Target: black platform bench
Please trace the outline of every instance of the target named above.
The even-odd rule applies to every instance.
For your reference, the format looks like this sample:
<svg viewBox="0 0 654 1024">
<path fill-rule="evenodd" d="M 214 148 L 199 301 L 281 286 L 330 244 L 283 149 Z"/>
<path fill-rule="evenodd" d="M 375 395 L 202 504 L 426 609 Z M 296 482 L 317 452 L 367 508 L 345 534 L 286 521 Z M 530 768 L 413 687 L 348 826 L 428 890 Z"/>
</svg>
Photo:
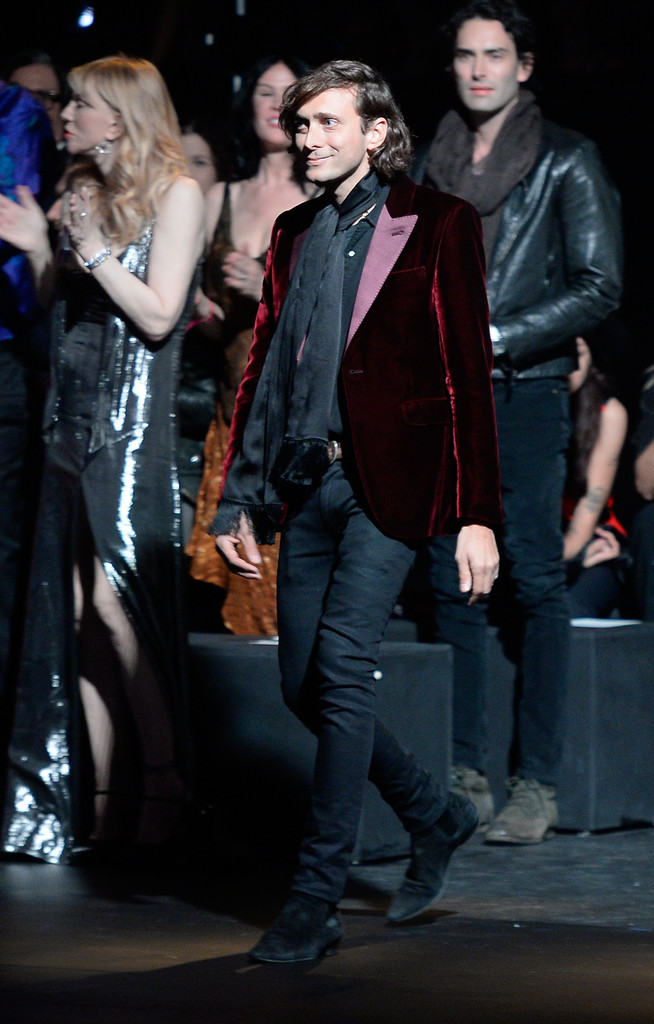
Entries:
<svg viewBox="0 0 654 1024">
<path fill-rule="evenodd" d="M 599 831 L 641 822 L 654 824 L 654 623 L 607 620 L 577 620 L 573 623 L 570 675 L 565 714 L 564 742 L 557 794 L 561 829 Z M 512 739 L 515 667 L 504 651 L 495 629 L 488 632 L 490 675 L 488 702 L 488 776 L 498 805 L 505 801 L 505 781 L 511 770 L 509 755 Z"/>
<path fill-rule="evenodd" d="M 193 633 L 189 639 L 189 658 L 197 769 L 200 784 L 213 810 L 216 839 L 243 849 L 244 853 L 283 857 L 296 849 L 305 813 L 315 751 L 315 740 L 285 706 L 281 697 L 276 644 L 263 638 Z M 452 652 L 448 645 L 402 641 L 382 643 L 377 683 L 379 717 L 443 784 L 447 782 L 451 742 Z M 409 848 L 408 836 L 370 783 L 366 795 L 354 860 L 364 862 L 407 855 Z"/>
</svg>

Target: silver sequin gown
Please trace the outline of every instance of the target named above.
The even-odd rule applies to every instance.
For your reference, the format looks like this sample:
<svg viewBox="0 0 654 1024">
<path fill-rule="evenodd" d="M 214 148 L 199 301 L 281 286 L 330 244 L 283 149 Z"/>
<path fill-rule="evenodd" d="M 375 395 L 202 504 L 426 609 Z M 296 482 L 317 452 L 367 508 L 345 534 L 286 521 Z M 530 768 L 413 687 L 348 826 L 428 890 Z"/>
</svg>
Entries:
<svg viewBox="0 0 654 1024">
<path fill-rule="evenodd" d="M 85 776 L 85 735 L 77 675 L 72 579 L 75 545 L 83 503 L 97 554 L 161 682 L 176 732 L 177 766 L 183 778 L 190 768 L 183 649 L 181 511 L 177 466 L 176 399 L 180 345 L 190 306 L 170 336 L 159 344 L 144 340 L 123 320 L 91 276 L 64 269 L 59 276 L 63 286 L 54 311 L 52 378 L 45 414 L 46 453 L 27 605 L 23 650 L 9 750 L 1 847 L 5 852 L 28 854 L 52 863 L 67 862 L 88 831 L 92 787 Z M 120 257 L 125 268 L 145 280 L 153 232 L 151 228 Z"/>
</svg>

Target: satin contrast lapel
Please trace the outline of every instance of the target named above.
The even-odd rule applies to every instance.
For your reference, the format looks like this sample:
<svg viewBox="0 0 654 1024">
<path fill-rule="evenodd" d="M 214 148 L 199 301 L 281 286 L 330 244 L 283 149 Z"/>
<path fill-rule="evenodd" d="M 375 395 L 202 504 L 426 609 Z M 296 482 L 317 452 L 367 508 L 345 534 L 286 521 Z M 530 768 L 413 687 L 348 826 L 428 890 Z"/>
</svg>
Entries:
<svg viewBox="0 0 654 1024">
<path fill-rule="evenodd" d="M 361 276 L 354 307 L 347 339 L 348 344 L 364 318 L 404 248 L 418 219 L 416 214 L 393 218 L 384 205 L 373 234 Z"/>
</svg>

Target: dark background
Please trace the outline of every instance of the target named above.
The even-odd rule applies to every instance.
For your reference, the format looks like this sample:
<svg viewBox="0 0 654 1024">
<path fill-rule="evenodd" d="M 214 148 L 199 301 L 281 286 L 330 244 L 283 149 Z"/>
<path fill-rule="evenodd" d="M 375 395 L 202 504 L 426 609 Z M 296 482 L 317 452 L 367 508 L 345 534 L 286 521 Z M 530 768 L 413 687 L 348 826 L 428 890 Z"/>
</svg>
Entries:
<svg viewBox="0 0 654 1024">
<path fill-rule="evenodd" d="M 262 56 L 273 53 L 297 55 L 312 64 L 341 56 L 374 64 L 390 82 L 417 141 L 428 139 L 452 97 L 438 46 L 438 28 L 454 5 L 444 0 L 397 0 L 392 6 L 370 0 L 333 0 L 323 5 L 295 0 L 107 0 L 96 1 L 94 27 L 83 31 L 75 24 L 84 4 L 79 0 L 58 0 L 49 4 L 19 4 L 13 6 L 13 25 L 3 18 L 0 66 L 17 50 L 34 46 L 45 49 L 65 68 L 118 51 L 148 58 L 158 66 L 167 81 L 181 121 L 201 113 L 224 114 L 229 106 L 233 77 Z M 652 361 L 651 238 L 649 128 L 651 113 L 645 102 L 645 75 L 652 76 L 644 12 L 648 5 L 625 0 L 609 8 L 591 0 L 553 0 L 537 3 L 524 0 L 523 7 L 534 18 L 538 29 L 537 69 L 540 101 L 546 116 L 594 138 L 623 198 L 627 259 L 626 289 L 623 310 L 643 362 Z M 213 46 L 204 43 L 208 32 L 214 36 Z"/>
</svg>

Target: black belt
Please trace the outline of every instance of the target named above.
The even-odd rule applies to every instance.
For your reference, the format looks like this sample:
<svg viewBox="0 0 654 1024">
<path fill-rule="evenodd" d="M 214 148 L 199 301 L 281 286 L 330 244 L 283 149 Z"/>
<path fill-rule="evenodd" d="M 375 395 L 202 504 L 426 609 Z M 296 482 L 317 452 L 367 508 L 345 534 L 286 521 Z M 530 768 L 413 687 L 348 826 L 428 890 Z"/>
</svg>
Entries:
<svg viewBox="0 0 654 1024">
<path fill-rule="evenodd" d="M 332 439 L 330 439 L 327 444 L 327 452 L 329 464 L 342 459 L 342 446 L 340 441 Z"/>
</svg>

